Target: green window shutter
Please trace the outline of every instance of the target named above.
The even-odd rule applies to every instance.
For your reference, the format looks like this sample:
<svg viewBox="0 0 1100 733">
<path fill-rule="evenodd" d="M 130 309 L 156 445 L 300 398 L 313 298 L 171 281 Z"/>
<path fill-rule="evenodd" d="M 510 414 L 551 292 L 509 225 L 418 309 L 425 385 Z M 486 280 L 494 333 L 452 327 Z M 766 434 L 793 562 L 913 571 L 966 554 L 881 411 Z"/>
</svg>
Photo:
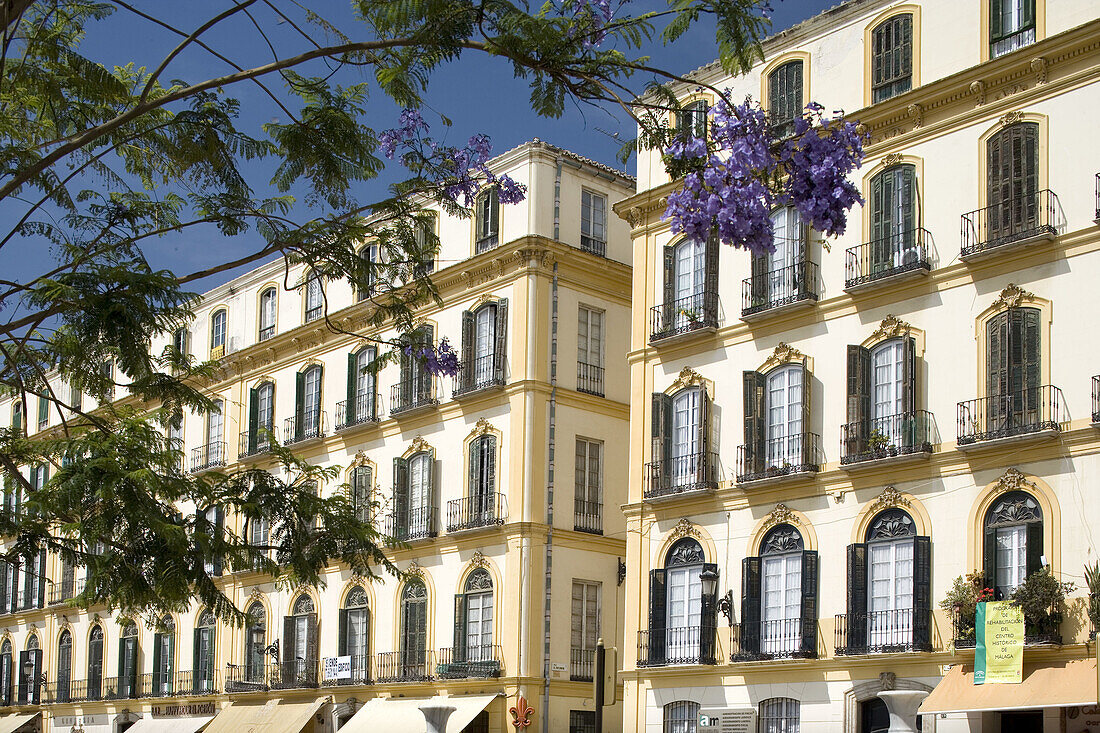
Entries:
<svg viewBox="0 0 1100 733">
<path fill-rule="evenodd" d="M 338 617 L 338 656 L 345 656 L 349 654 L 348 639 L 348 621 L 349 611 L 346 609 L 340 609 Z"/>
<path fill-rule="evenodd" d="M 468 619 L 468 611 L 467 596 L 463 594 L 455 594 L 455 612 L 453 634 L 453 646 L 452 653 L 454 662 L 466 662 L 466 631 Z"/>
<path fill-rule="evenodd" d="M 460 377 L 462 386 L 468 388 L 474 386 L 475 376 L 474 352 L 476 335 L 475 314 L 468 310 L 461 313 L 461 368 Z"/>
<path fill-rule="evenodd" d="M 259 389 L 253 388 L 249 390 L 249 409 L 247 443 L 247 450 L 250 454 L 255 453 L 258 447 L 259 409 Z"/>
<path fill-rule="evenodd" d="M 283 637 L 280 646 L 280 677 L 284 683 L 291 684 L 296 683 L 297 661 L 294 655 L 294 651 L 296 647 L 296 625 L 294 616 L 284 616 Z"/>
<path fill-rule="evenodd" d="M 671 327 L 675 313 L 674 303 L 675 299 L 675 247 L 671 245 L 665 245 L 663 249 L 663 300 L 664 308 L 663 318 L 665 327 Z"/>
<path fill-rule="evenodd" d="M 507 330 L 508 322 L 507 318 L 508 308 L 508 299 L 500 299 L 496 305 L 494 357 L 493 369 L 495 380 L 503 384 L 505 377 L 505 362 L 507 351 Z"/>
<path fill-rule="evenodd" d="M 664 568 L 650 570 L 649 619 L 648 652 L 649 661 L 651 665 L 664 663 L 666 646 L 667 596 L 667 576 Z"/>
<path fill-rule="evenodd" d="M 759 651 L 761 635 L 761 561 L 759 557 L 744 557 L 742 561 L 742 584 L 741 633 L 741 651 L 747 653 L 754 653 Z"/>
<path fill-rule="evenodd" d="M 914 618 L 913 626 L 914 634 L 914 645 L 917 650 L 931 650 L 931 612 L 932 604 L 931 581 L 931 545 L 930 538 L 926 536 L 916 536 L 914 540 Z"/>
<path fill-rule="evenodd" d="M 847 547 L 847 643 L 851 648 L 866 645 L 867 613 L 867 543 L 854 543 Z"/>
<path fill-rule="evenodd" d="M 1034 521 L 1026 525 L 1026 571 L 1028 575 L 1038 572 L 1042 567 L 1043 545 L 1043 526 L 1041 521 Z"/>
<path fill-rule="evenodd" d="M 41 549 L 39 553 L 38 562 L 38 570 L 39 576 L 37 588 L 37 608 L 45 608 L 46 604 L 46 577 L 45 573 L 46 567 L 46 549 Z"/>
<path fill-rule="evenodd" d="M 816 632 L 818 613 L 817 596 L 818 592 L 819 560 L 817 551 L 805 550 L 802 552 L 801 567 L 802 574 L 801 581 L 801 651 L 808 656 L 816 657 L 817 641 Z"/>
<path fill-rule="evenodd" d="M 348 365 L 346 391 L 346 399 L 344 420 L 346 425 L 351 425 L 356 423 L 359 412 L 357 383 L 359 375 L 359 356 L 358 352 L 348 353 Z"/>
<path fill-rule="evenodd" d="M 715 663 L 717 651 L 717 609 L 716 596 L 712 595 L 701 594 L 700 601 L 700 624 L 699 659 L 700 663 Z M 703 563 L 701 572 L 718 574 L 718 566 L 714 563 Z"/>
<path fill-rule="evenodd" d="M 295 414 L 295 439 L 301 439 L 304 428 L 304 411 L 305 389 L 305 375 L 303 371 L 296 374 L 296 391 Z"/>
<path fill-rule="evenodd" d="M 764 469 L 766 450 L 766 376 L 756 371 L 743 371 L 744 444 L 744 462 L 743 469 L 746 474 L 761 473 Z"/>
<path fill-rule="evenodd" d="M 394 536 L 400 540 L 407 533 L 409 518 L 409 483 L 408 462 L 405 458 L 395 457 L 393 461 L 394 485 L 394 515 Z"/>
<path fill-rule="evenodd" d="M 990 12 L 990 39 L 991 43 L 1000 39 L 1005 35 L 1005 24 L 1002 6 L 1003 0 L 988 0 Z"/>
<path fill-rule="evenodd" d="M 985 586 L 994 590 L 996 601 L 1004 598 L 1003 589 L 997 586 L 997 551 L 996 528 L 991 526 L 986 526 L 984 530 L 983 553 L 983 570 L 985 578 Z"/>
<path fill-rule="evenodd" d="M 870 350 L 858 345 L 847 345 L 847 407 L 846 450 L 849 456 L 866 452 L 870 435 L 869 423 L 871 408 L 871 361 Z"/>
<path fill-rule="evenodd" d="M 903 342 L 903 377 L 902 412 L 907 415 L 916 412 L 918 408 L 917 375 L 918 368 L 915 339 L 911 337 L 904 337 Z"/>
<path fill-rule="evenodd" d="M 652 449 L 651 461 L 657 464 L 657 472 L 651 479 L 658 482 L 660 487 L 668 487 L 671 481 L 672 420 L 672 397 L 660 392 L 654 392 L 652 396 L 652 404 L 651 427 Z"/>
</svg>

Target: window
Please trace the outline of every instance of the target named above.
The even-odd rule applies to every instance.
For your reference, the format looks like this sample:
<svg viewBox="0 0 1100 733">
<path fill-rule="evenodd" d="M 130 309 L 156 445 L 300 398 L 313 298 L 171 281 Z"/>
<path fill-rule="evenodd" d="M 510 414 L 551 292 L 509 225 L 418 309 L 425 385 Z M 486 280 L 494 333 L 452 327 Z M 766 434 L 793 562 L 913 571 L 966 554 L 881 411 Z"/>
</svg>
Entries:
<svg viewBox="0 0 1100 733">
<path fill-rule="evenodd" d="M 174 681 L 175 661 L 175 622 L 170 616 L 165 616 L 159 621 L 157 630 L 154 635 L 153 646 L 153 673 L 152 682 L 154 695 L 172 695 L 175 691 Z"/>
<path fill-rule="evenodd" d="M 572 582 L 571 605 L 571 664 L 570 679 L 590 680 L 594 677 L 596 643 L 600 636 L 601 592 L 601 583 L 575 580 Z"/>
<path fill-rule="evenodd" d="M 809 259 L 807 230 L 802 221 L 800 213 L 792 207 L 785 207 L 774 210 L 771 215 L 774 249 L 771 253 L 753 253 L 751 276 L 744 311 L 751 313 L 800 301 L 816 295 L 812 264 Z"/>
<path fill-rule="evenodd" d="M 1041 382 L 1041 311 L 1035 308 L 1011 308 L 995 315 L 986 322 L 986 362 L 987 368 L 986 407 L 987 433 L 993 435 L 1007 435 L 1024 428 L 1039 425 L 1047 412 Z"/>
<path fill-rule="evenodd" d="M 1042 225 L 1050 222 L 1040 203 L 1039 180 L 1039 124 L 1032 122 L 1022 122 L 1004 127 L 987 141 L 987 191 L 988 231 L 981 241 L 988 243 L 1015 240 L 1034 232 Z"/>
<path fill-rule="evenodd" d="M 469 450 L 469 496 L 471 516 L 464 518 L 474 526 L 485 526 L 493 523 L 495 519 L 495 480 L 497 449 L 497 437 L 490 434 L 478 437 L 471 442 Z"/>
<path fill-rule="evenodd" d="M 219 542 L 224 529 L 224 509 L 219 506 L 211 506 L 204 511 L 201 515 L 205 529 L 211 536 L 219 538 Z M 223 569 L 223 562 L 220 556 L 216 555 L 205 562 L 205 569 L 207 573 L 213 576 L 221 576 Z"/>
<path fill-rule="evenodd" d="M 358 303 L 369 298 L 377 293 L 379 284 L 382 280 L 382 266 L 381 249 L 378 243 L 374 242 L 366 245 L 358 252 L 363 262 L 363 275 L 359 286 L 356 290 L 356 297 Z"/>
<path fill-rule="evenodd" d="M 581 248 L 586 251 L 605 256 L 607 239 L 606 226 L 607 199 L 604 195 L 583 189 L 581 199 Z"/>
<path fill-rule="evenodd" d="M 494 662 L 493 643 L 493 587 L 491 577 L 485 569 L 479 568 L 471 573 L 464 586 L 464 593 L 455 598 L 454 662 Z"/>
<path fill-rule="evenodd" d="M 322 436 L 321 392 L 322 382 L 322 366 L 314 364 L 298 374 L 296 380 L 296 413 L 291 432 L 295 442 Z"/>
<path fill-rule="evenodd" d="M 32 633 L 29 637 L 25 649 L 20 655 L 19 665 L 16 669 L 17 678 L 19 682 L 19 691 L 18 700 L 19 704 L 28 704 L 39 705 L 41 696 L 41 685 L 43 658 L 43 654 L 40 648 L 37 634 Z M 28 679 L 24 671 L 28 664 L 32 664 L 32 672 Z"/>
<path fill-rule="evenodd" d="M 420 211 L 414 226 L 417 262 L 414 271 L 415 277 L 424 277 L 430 275 L 434 270 L 434 260 L 438 246 L 438 241 L 436 233 L 438 217 L 434 212 L 426 211 Z"/>
<path fill-rule="evenodd" d="M 339 619 L 338 655 L 351 657 L 352 681 L 364 681 L 369 679 L 370 668 L 369 645 L 370 614 L 366 592 L 361 586 L 355 586 L 349 592 Z"/>
<path fill-rule="evenodd" d="M 10 641 L 5 639 L 0 647 L 0 704 L 6 707 L 12 704 L 13 688 L 13 648 Z"/>
<path fill-rule="evenodd" d="M 223 444 L 223 422 L 224 400 L 216 399 L 206 417 L 206 446 L 207 452 L 206 461 L 208 465 L 224 463 Z"/>
<path fill-rule="evenodd" d="M 323 313 L 324 303 L 323 290 L 321 276 L 315 272 L 311 272 L 308 276 L 305 285 L 305 322 L 308 323 L 321 317 Z"/>
<path fill-rule="evenodd" d="M 190 334 L 186 328 L 178 328 L 173 333 L 172 347 L 176 354 L 181 357 L 189 355 L 189 348 Z"/>
<path fill-rule="evenodd" d="M 602 475 L 603 442 L 577 437 L 575 455 L 575 500 L 574 511 L 575 517 L 574 530 L 602 534 Z"/>
<path fill-rule="evenodd" d="M 284 632 L 281 647 L 281 676 L 284 683 L 294 685 L 306 683 L 316 684 L 316 667 L 318 659 L 318 619 L 313 600 L 308 594 L 303 593 L 296 598 L 291 607 L 291 615 L 284 618 Z"/>
<path fill-rule="evenodd" d="M 255 601 L 249 607 L 247 613 L 247 622 L 244 635 L 245 643 L 244 655 L 245 659 L 245 682 L 259 683 L 264 681 L 266 638 L 266 612 L 263 606 L 259 601 Z"/>
<path fill-rule="evenodd" d="M 795 465 L 802 463 L 803 424 L 804 410 L 802 393 L 804 370 L 800 365 L 789 365 L 773 370 L 767 377 L 767 437 L 767 462 L 769 466 Z"/>
<path fill-rule="evenodd" d="M 918 262 L 923 258 L 917 236 L 918 225 L 915 166 L 906 164 L 890 167 L 873 177 L 870 183 L 870 221 L 871 225 L 870 272 L 871 276 Z"/>
<path fill-rule="evenodd" d="M 706 99 L 698 99 L 683 105 L 677 116 L 677 129 L 682 134 L 698 138 L 705 138 L 707 133 L 707 117 L 708 105 Z"/>
<path fill-rule="evenodd" d="M 70 397 L 70 406 L 73 412 L 78 413 L 82 411 L 82 392 L 80 388 L 76 386 L 71 386 Z"/>
<path fill-rule="evenodd" d="M 258 340 L 263 341 L 272 338 L 275 334 L 277 307 L 277 290 L 273 287 L 269 287 L 263 291 L 260 297 L 259 314 L 259 329 Z"/>
<path fill-rule="evenodd" d="M 118 664 L 118 695 L 123 698 L 135 698 L 138 694 L 137 679 L 138 657 L 138 629 L 134 623 L 127 623 L 122 630 L 120 640 Z"/>
<path fill-rule="evenodd" d="M 45 607 L 45 599 L 46 577 L 45 573 L 46 563 L 46 549 L 41 549 L 36 557 L 31 559 L 23 574 L 23 609 L 40 608 Z M 32 477 L 37 472 L 32 470 Z"/>
<path fill-rule="evenodd" d="M 849 345 L 847 353 L 848 364 L 847 379 L 848 394 L 847 411 L 848 424 L 844 427 L 846 456 L 866 455 L 869 451 L 900 450 L 918 447 L 925 441 L 927 431 L 922 419 L 918 419 L 916 400 L 916 351 L 914 338 L 904 337 L 882 342 L 871 348 Z"/>
<path fill-rule="evenodd" d="M 49 401 L 44 397 L 38 397 L 38 423 L 37 427 L 40 431 L 47 428 L 49 424 Z"/>
<path fill-rule="evenodd" d="M 653 461 L 650 472 L 651 491 L 663 489 L 673 492 L 709 487 L 713 484 L 712 463 L 709 451 L 710 401 L 705 389 L 701 386 L 684 388 L 672 396 L 654 392 L 652 433 L 653 445 Z"/>
<path fill-rule="evenodd" d="M 507 300 L 485 303 L 472 311 L 464 311 L 462 315 L 462 360 L 459 385 L 457 391 L 464 392 L 504 383 L 504 370 L 506 350 Z"/>
<path fill-rule="evenodd" d="M 889 18 L 874 28 L 871 33 L 872 45 L 872 102 L 877 103 L 906 92 L 912 88 L 913 43 L 913 16 L 909 14 L 899 14 Z"/>
<path fill-rule="evenodd" d="M 12 417 L 11 426 L 13 431 L 25 431 L 25 423 L 23 415 L 23 405 L 21 401 L 14 401 L 12 408 Z"/>
<path fill-rule="evenodd" d="M 744 558 L 743 563 L 741 638 L 741 659 L 795 657 L 811 657 L 816 654 L 817 592 L 818 558 L 816 551 L 805 550 L 802 535 L 790 524 L 780 524 L 768 531 L 761 541 L 759 557 Z"/>
<path fill-rule="evenodd" d="M 435 534 L 433 480 L 434 450 L 420 451 L 406 459 L 394 458 L 394 520 L 393 535 L 395 539 L 402 540 L 426 538 Z"/>
<path fill-rule="evenodd" d="M 343 420 L 344 426 L 350 426 L 372 421 L 378 419 L 376 407 L 377 377 L 371 369 L 376 357 L 376 347 L 367 346 L 348 355 L 348 371 L 347 392 Z"/>
<path fill-rule="evenodd" d="M 249 405 L 249 423 L 247 437 L 246 454 L 251 455 L 267 450 L 271 441 L 274 437 L 274 409 L 275 387 L 272 382 L 265 382 L 250 390 Z"/>
<path fill-rule="evenodd" d="M 701 704 L 691 701 L 676 701 L 663 706 L 663 724 L 662 733 L 696 733 Z"/>
<path fill-rule="evenodd" d="M 88 661 L 87 680 L 88 696 L 90 700 L 100 699 L 102 692 L 102 687 L 104 652 L 104 634 L 102 626 L 96 624 L 92 629 L 89 636 L 88 649 Z"/>
<path fill-rule="evenodd" d="M 596 729 L 595 712 L 590 710 L 570 710 L 569 715 L 569 733 L 598 733 Z"/>
<path fill-rule="evenodd" d="M 1026 577 L 1042 568 L 1043 548 L 1043 520 L 1041 507 L 1031 494 L 1016 491 L 1008 493 L 997 499 L 989 509 L 984 520 L 984 570 L 987 586 L 993 586 L 997 600 L 1008 599 Z"/>
<path fill-rule="evenodd" d="M 391 412 L 399 412 L 412 408 L 435 404 L 433 376 L 422 359 L 402 349 L 400 360 L 400 383 L 394 386 L 394 406 Z M 431 324 L 422 326 L 407 336 L 407 343 L 415 347 L 432 345 L 434 341 L 434 328 Z"/>
<path fill-rule="evenodd" d="M 215 692 L 216 632 L 216 623 L 214 615 L 209 609 L 205 609 L 199 614 L 196 626 L 194 630 L 193 675 L 194 693 L 200 695 Z"/>
<path fill-rule="evenodd" d="M 706 570 L 717 573 L 717 564 L 703 562 L 704 557 L 701 545 L 693 538 L 684 538 L 672 545 L 665 558 L 665 567 L 652 570 L 650 576 L 650 625 L 648 645 L 648 664 L 715 664 L 716 624 L 714 598 L 703 598 L 700 574 Z"/>
<path fill-rule="evenodd" d="M 995 58 L 1036 42 L 1035 0 L 989 0 L 990 24 L 990 57 Z"/>
<path fill-rule="evenodd" d="M 800 705 L 799 701 L 787 698 L 771 698 L 760 702 L 759 709 L 759 733 L 799 733 L 800 727 Z"/>
<path fill-rule="evenodd" d="M 59 558 L 60 566 L 60 596 L 61 600 L 67 600 L 72 598 L 76 595 L 75 582 L 76 566 L 65 557 L 63 556 Z"/>
<path fill-rule="evenodd" d="M 349 476 L 349 498 L 354 509 L 357 520 L 365 524 L 370 524 L 372 520 L 372 513 L 373 509 L 371 501 L 373 478 L 373 470 L 371 466 L 361 465 L 352 469 Z"/>
<path fill-rule="evenodd" d="M 793 135 L 795 131 L 795 122 L 803 113 L 804 104 L 803 97 L 803 60 L 793 60 L 785 63 L 773 70 L 768 77 L 768 117 L 772 134 L 780 138 Z"/>
<path fill-rule="evenodd" d="M 269 527 L 267 520 L 261 517 L 253 517 L 248 520 L 248 540 L 251 545 L 260 549 L 257 551 L 265 557 L 270 557 L 270 550 L 264 549 L 269 543 L 270 538 Z M 259 568 L 262 564 L 261 560 L 257 557 L 255 567 Z"/>
<path fill-rule="evenodd" d="M 224 308 L 217 311 L 212 315 L 211 320 L 210 358 L 214 359 L 224 357 L 226 352 L 225 348 L 227 331 L 227 312 Z"/>
<path fill-rule="evenodd" d="M 496 247 L 499 243 L 499 195 L 497 187 L 491 187 L 480 195 L 476 202 L 475 231 L 475 253 L 481 253 Z"/>
<path fill-rule="evenodd" d="M 70 698 L 70 685 L 72 677 L 72 634 L 67 630 L 63 630 L 59 637 L 57 651 L 56 696 L 56 702 L 68 702 Z"/>
<path fill-rule="evenodd" d="M 401 601 L 400 670 L 399 677 L 407 679 L 422 679 L 428 676 L 426 631 L 427 621 L 427 589 L 422 581 L 414 578 L 408 581 L 402 590 Z"/>
<path fill-rule="evenodd" d="M 114 363 L 112 359 L 108 359 L 103 362 L 101 366 L 101 374 L 104 381 L 104 398 L 109 400 L 113 398 L 115 386 L 114 377 Z"/>
</svg>

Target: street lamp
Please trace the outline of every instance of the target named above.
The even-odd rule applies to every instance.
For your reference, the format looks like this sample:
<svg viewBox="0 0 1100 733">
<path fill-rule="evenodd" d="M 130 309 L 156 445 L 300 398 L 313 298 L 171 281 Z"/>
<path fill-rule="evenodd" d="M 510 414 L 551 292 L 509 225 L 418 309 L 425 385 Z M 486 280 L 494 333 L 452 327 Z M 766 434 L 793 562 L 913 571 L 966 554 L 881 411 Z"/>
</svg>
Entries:
<svg viewBox="0 0 1100 733">
<path fill-rule="evenodd" d="M 720 598 L 717 598 L 717 592 L 719 576 L 717 572 L 709 568 L 700 573 L 700 583 L 703 596 L 716 599 L 716 610 L 726 616 L 729 626 L 733 626 L 733 599 L 732 590 L 727 590 L 726 594 Z"/>
</svg>

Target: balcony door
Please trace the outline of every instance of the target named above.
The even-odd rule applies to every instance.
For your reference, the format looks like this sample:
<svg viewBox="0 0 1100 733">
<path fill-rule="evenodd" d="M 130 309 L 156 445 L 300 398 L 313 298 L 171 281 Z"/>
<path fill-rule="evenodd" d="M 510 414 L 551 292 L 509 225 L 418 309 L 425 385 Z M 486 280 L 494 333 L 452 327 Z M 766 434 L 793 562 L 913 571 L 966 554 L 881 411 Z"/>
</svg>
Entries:
<svg viewBox="0 0 1100 733">
<path fill-rule="evenodd" d="M 464 630 L 464 637 L 461 641 L 464 646 L 465 660 L 472 662 L 493 661 L 493 590 L 491 577 L 483 568 L 472 572 L 465 585 L 464 602 L 465 609 Z"/>
<path fill-rule="evenodd" d="M 870 183 L 871 263 L 871 275 L 916 262 L 920 259 L 915 244 L 917 225 L 915 167 L 911 165 L 897 165 L 884 170 L 873 178 Z"/>
<path fill-rule="evenodd" d="M 803 608 L 802 575 L 803 541 L 800 534 L 790 525 L 782 525 L 769 533 L 762 544 L 761 566 L 762 626 L 760 636 L 760 651 L 765 654 L 788 656 L 802 648 L 801 620 Z"/>
<path fill-rule="evenodd" d="M 1011 308 L 997 314 L 987 321 L 987 402 L 986 417 L 988 421 L 986 432 L 993 433 L 1010 434 L 1015 430 L 1037 425 L 1042 421 L 1043 403 L 1041 384 L 1041 312 L 1034 308 Z"/>
<path fill-rule="evenodd" d="M 409 459 L 409 516 L 408 527 L 410 535 L 416 537 L 426 536 L 429 530 L 431 497 L 431 471 L 432 463 L 430 453 L 422 452 L 415 455 Z"/>
<path fill-rule="evenodd" d="M 494 519 L 496 452 L 496 437 L 492 435 L 485 435 L 475 439 L 470 445 L 469 488 L 469 506 L 467 515 L 459 518 L 462 523 L 483 526 L 490 524 Z"/>
<path fill-rule="evenodd" d="M 895 646 L 907 647 L 913 640 L 914 578 L 914 544 L 915 530 L 912 518 L 900 509 L 882 513 L 872 522 L 867 545 L 868 565 L 868 622 L 867 626 L 868 646 L 874 649 Z"/>
<path fill-rule="evenodd" d="M 666 647 L 665 652 L 666 659 L 671 663 L 686 663 L 698 659 L 701 621 L 702 588 L 700 578 L 702 563 L 667 569 Z"/>
<path fill-rule="evenodd" d="M 803 463 L 803 369 L 801 365 L 787 365 L 776 369 L 767 375 L 767 459 L 768 467 L 782 468 Z"/>
<path fill-rule="evenodd" d="M 256 601 L 249 608 L 247 612 L 248 621 L 245 631 L 245 682 L 259 683 L 264 680 L 265 655 L 266 643 L 266 612 L 260 602 Z"/>
<path fill-rule="evenodd" d="M 400 651 L 401 667 L 398 676 L 402 678 L 420 678 L 427 675 L 427 645 L 426 641 L 427 613 L 427 591 L 422 581 L 414 579 L 408 582 L 403 590 L 401 604 L 401 647 Z"/>
<path fill-rule="evenodd" d="M 159 630 L 154 634 L 153 649 L 153 695 L 170 695 L 174 693 L 173 676 L 175 669 L 174 651 L 175 631 L 175 625 L 173 620 L 170 616 L 166 616 L 159 621 Z"/>
<path fill-rule="evenodd" d="M 486 304 L 475 312 L 474 367 L 474 374 L 475 384 L 480 385 L 489 383 L 494 375 L 494 346 L 496 342 L 496 304 Z"/>
<path fill-rule="evenodd" d="M 215 619 L 213 613 L 205 609 L 200 615 L 194 633 L 193 664 L 193 690 L 195 694 L 210 693 L 214 691 L 215 652 Z"/>
<path fill-rule="evenodd" d="M 341 656 L 351 656 L 352 682 L 364 681 L 369 678 L 369 639 L 370 613 L 366 592 L 362 587 L 356 586 L 349 591 L 344 608 L 341 612 L 338 651 Z"/>
<path fill-rule="evenodd" d="M 706 243 L 686 239 L 675 246 L 674 255 L 672 321 L 673 330 L 687 330 L 693 321 L 702 319 L 704 315 L 704 295 L 706 284 Z"/>
<path fill-rule="evenodd" d="M 905 361 L 906 355 L 903 339 L 894 339 L 881 344 L 871 350 L 871 362 L 872 374 L 871 423 L 872 435 L 876 432 L 887 440 L 889 445 L 902 446 L 906 443 L 902 440 L 900 415 L 905 412 Z"/>
<path fill-rule="evenodd" d="M 987 188 L 988 234 L 983 241 L 992 242 L 1013 238 L 1039 227 L 1039 155 L 1038 151 L 1039 127 L 1035 122 L 1020 122 L 1006 127 L 989 139 L 987 146 Z"/>
<path fill-rule="evenodd" d="M 97 700 L 101 698 L 102 694 L 103 665 L 104 657 L 104 634 L 102 626 L 98 625 L 93 627 L 89 636 L 88 649 L 87 692 L 88 700 Z"/>
<path fill-rule="evenodd" d="M 297 426 L 298 438 L 307 438 L 319 435 L 320 424 L 321 385 L 322 368 L 316 365 L 307 369 L 302 375 L 301 424 Z"/>
<path fill-rule="evenodd" d="M 689 388 L 681 391 L 674 396 L 672 402 L 672 411 L 673 423 L 671 453 L 671 470 L 673 486 L 685 486 L 695 482 L 696 464 L 701 458 L 700 427 L 701 388 Z"/>
<path fill-rule="evenodd" d="M 767 302 L 774 304 L 796 296 L 800 291 L 803 269 L 800 265 L 804 259 L 801 214 L 792 207 L 783 207 L 772 213 L 774 251 L 767 256 L 767 272 L 768 291 Z"/>
<path fill-rule="evenodd" d="M 376 375 L 369 369 L 376 356 L 376 347 L 365 347 L 355 354 L 352 359 L 354 374 L 353 380 L 354 388 L 354 406 L 348 405 L 348 416 L 354 418 L 354 425 L 359 423 L 376 418 L 374 407 L 374 397 L 376 390 Z M 352 419 L 348 421 L 349 425 L 353 423 Z"/>
</svg>

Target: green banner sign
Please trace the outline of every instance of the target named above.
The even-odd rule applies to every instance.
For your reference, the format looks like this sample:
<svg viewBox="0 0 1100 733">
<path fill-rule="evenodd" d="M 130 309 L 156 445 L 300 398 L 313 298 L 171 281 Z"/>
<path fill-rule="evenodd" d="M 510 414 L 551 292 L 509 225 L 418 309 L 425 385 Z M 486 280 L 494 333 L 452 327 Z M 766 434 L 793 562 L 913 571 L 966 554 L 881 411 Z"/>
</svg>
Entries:
<svg viewBox="0 0 1100 733">
<path fill-rule="evenodd" d="M 1025 632 L 1023 610 L 1018 606 L 1008 601 L 978 602 L 976 613 L 976 648 L 974 668 L 974 684 L 997 683 L 1020 683 L 1022 679 L 1022 669 Z"/>
</svg>

